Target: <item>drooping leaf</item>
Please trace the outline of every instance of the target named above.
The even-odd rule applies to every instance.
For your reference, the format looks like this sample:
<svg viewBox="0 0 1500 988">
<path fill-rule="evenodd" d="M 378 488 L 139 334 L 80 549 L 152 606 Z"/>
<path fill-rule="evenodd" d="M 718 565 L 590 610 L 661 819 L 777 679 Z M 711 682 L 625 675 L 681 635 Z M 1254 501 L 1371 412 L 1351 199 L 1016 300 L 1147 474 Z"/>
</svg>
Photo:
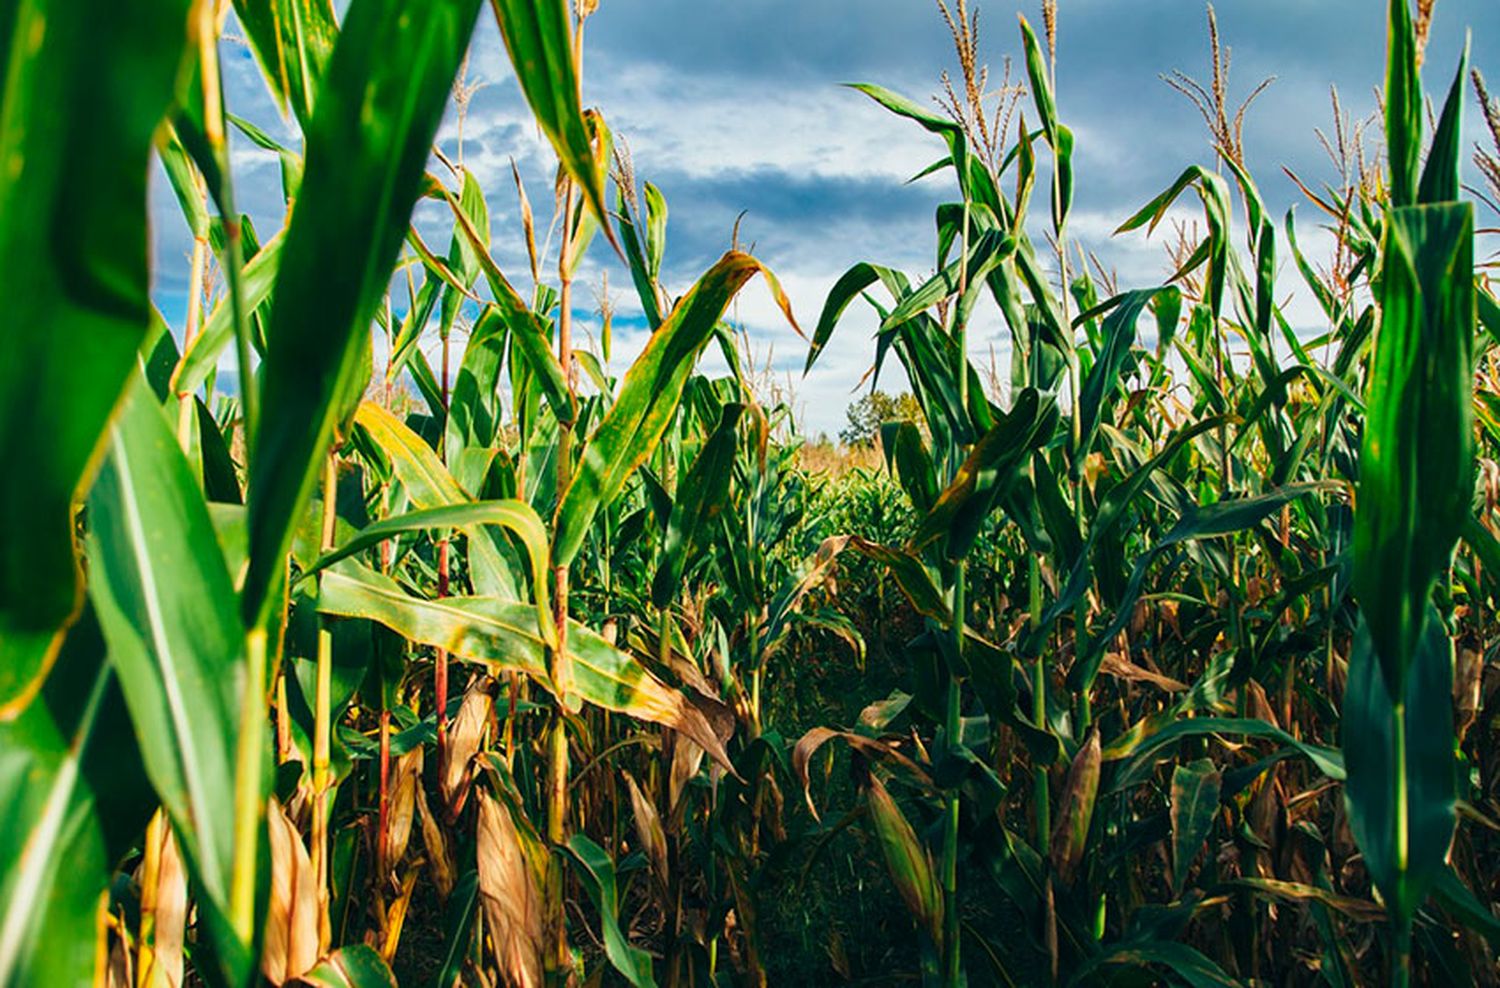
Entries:
<svg viewBox="0 0 1500 988">
<path fill-rule="evenodd" d="M 556 515 L 553 550 L 555 565 L 566 565 L 574 559 L 601 504 L 614 500 L 634 470 L 646 461 L 666 433 L 678 406 L 689 374 L 732 298 L 756 272 L 764 273 L 783 312 L 795 327 L 788 300 L 769 271 L 750 255 L 731 251 L 712 267 L 677 304 L 626 373 L 618 396 L 590 437 L 577 470 L 562 495 Z"/>
<path fill-rule="evenodd" d="M 320 612 L 336 616 L 374 620 L 414 642 L 444 649 L 456 657 L 485 664 L 492 673 L 515 670 L 550 686 L 545 640 L 539 631 L 536 607 L 484 597 L 450 597 L 432 602 L 409 596 L 388 577 L 348 562 L 343 569 L 326 571 L 322 577 L 318 605 Z M 673 728 L 684 733 L 726 767 L 731 764 L 723 745 L 701 712 L 679 692 L 666 685 L 637 660 L 580 623 L 570 622 L 567 638 L 569 698 Z"/>
<path fill-rule="evenodd" d="M 310 575 L 403 532 L 497 524 L 518 536 L 526 548 L 532 572 L 533 590 L 544 638 L 550 644 L 555 644 L 556 631 L 550 618 L 547 563 L 548 557 L 546 530 L 540 518 L 527 503 L 515 500 L 473 502 L 421 509 L 372 523 L 342 545 L 320 557 L 306 573 Z"/>
<path fill-rule="evenodd" d="M 373 402 L 363 402 L 355 414 L 355 423 L 364 428 L 389 459 L 392 468 L 414 506 L 421 511 L 467 505 L 472 501 L 444 467 L 431 446 L 392 414 Z M 516 600 L 519 593 L 505 560 L 491 534 L 481 526 L 468 527 L 470 563 L 475 590 Z"/>
</svg>

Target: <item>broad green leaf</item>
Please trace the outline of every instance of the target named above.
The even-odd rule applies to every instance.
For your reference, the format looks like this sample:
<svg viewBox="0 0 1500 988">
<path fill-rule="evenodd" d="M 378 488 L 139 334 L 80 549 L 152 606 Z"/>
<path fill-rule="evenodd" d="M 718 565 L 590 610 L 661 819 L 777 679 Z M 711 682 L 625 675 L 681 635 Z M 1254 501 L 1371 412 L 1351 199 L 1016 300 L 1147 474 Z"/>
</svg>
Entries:
<svg viewBox="0 0 1500 988">
<path fill-rule="evenodd" d="M 1081 475 L 1082 465 L 1091 449 L 1100 424 L 1104 403 L 1114 394 L 1135 343 L 1138 320 L 1147 305 L 1160 295 L 1181 294 L 1175 287 L 1132 291 L 1108 304 L 1116 304 L 1100 328 L 1105 344 L 1084 378 L 1079 399 L 1079 446 L 1073 458 L 1075 476 Z"/>
<path fill-rule="evenodd" d="M 930 511 L 938 499 L 936 467 L 924 441 L 920 430 L 914 422 L 900 421 L 884 424 L 881 428 L 881 444 L 888 470 L 895 476 L 915 508 L 922 512 Z"/>
<path fill-rule="evenodd" d="M 146 220 L 148 167 L 153 137 L 172 99 L 187 41 L 188 0 L 136 3 L 115 0 L 33 0 L 6 3 L 0 13 L 0 57 L 5 80 L 0 98 L 0 291 L 7 300 L 7 327 L 0 335 L 0 456 L 9 465 L 24 464 L 25 480 L 0 485 L 0 668 L 0 721 L 14 717 L 38 688 L 83 597 L 73 538 L 72 501 L 83 493 L 107 418 L 117 401 L 151 321 Z"/>
<path fill-rule="evenodd" d="M 214 305 L 173 374 L 172 388 L 180 392 L 194 392 L 201 388 L 217 369 L 221 354 L 234 338 L 234 321 L 231 301 L 225 296 Z M 279 230 L 244 265 L 241 275 L 241 291 L 245 310 L 250 313 L 261 307 L 271 295 L 277 279 L 285 230 Z"/>
<path fill-rule="evenodd" d="M 1385 129 L 1391 205 L 1398 208 L 1415 205 L 1422 148 L 1424 102 L 1418 67 L 1419 59 L 1416 36 L 1408 0 L 1388 0 L 1387 72 L 1384 99 Z"/>
<path fill-rule="evenodd" d="M 960 301 L 961 318 L 966 317 L 989 272 L 1009 257 L 1015 249 L 1015 241 L 1001 231 L 989 230 L 976 238 L 967 255 L 954 261 L 900 300 L 896 307 L 883 320 L 881 330 L 888 330 L 907 321 L 944 300 L 957 296 L 961 289 L 968 289 Z"/>
<path fill-rule="evenodd" d="M 105 459 L 89 498 L 89 591 L 139 739 L 147 774 L 173 825 L 194 879 L 221 969 L 220 981 L 241 984 L 252 961 L 248 946 L 226 924 L 234 855 L 235 755 L 241 692 L 265 687 L 245 681 L 242 628 L 235 615 L 234 592 L 205 502 L 168 422 L 144 383 L 137 375 L 107 436 Z"/>
<path fill-rule="evenodd" d="M 955 167 L 961 192 L 966 191 L 972 175 L 967 165 L 969 158 L 967 143 L 963 128 L 946 116 L 933 112 L 927 107 L 878 85 L 868 84 L 852 84 L 851 88 L 863 93 L 893 113 L 914 121 L 930 132 L 942 137 L 948 146 L 950 154 L 949 159 Z"/>
<path fill-rule="evenodd" d="M 1191 866 L 1210 833 L 1220 803 L 1221 774 L 1210 758 L 1174 766 L 1171 780 L 1170 803 L 1170 817 L 1172 833 L 1172 889 L 1180 894 Z"/>
<path fill-rule="evenodd" d="M 1367 618 L 1357 630 L 1350 657 L 1341 728 L 1348 778 L 1344 789 L 1350 825 L 1374 883 L 1380 890 L 1398 930 L 1408 924 L 1444 868 L 1456 822 L 1452 700 L 1453 644 L 1436 610 L 1428 606 L 1417 647 L 1396 702 L 1389 696 L 1375 656 Z"/>
<path fill-rule="evenodd" d="M 1353 582 L 1390 697 L 1402 695 L 1406 669 L 1414 655 L 1431 589 L 1449 563 L 1454 546 L 1470 514 L 1475 472 L 1472 421 L 1475 291 L 1473 277 L 1473 209 L 1468 203 L 1395 209 L 1388 214 L 1380 292 L 1382 315 L 1371 363 L 1355 517 Z"/>
<path fill-rule="evenodd" d="M 591 212 L 614 244 L 605 197 L 605 180 L 609 162 L 598 157 L 581 104 L 581 87 L 575 60 L 575 47 L 571 21 L 571 5 L 564 0 L 490 0 L 517 79 L 539 126 L 548 138 L 564 170 L 577 183 Z"/>
<path fill-rule="evenodd" d="M 738 424 L 746 406 L 739 404 L 729 404 L 724 407 L 721 420 L 707 440 L 679 486 L 663 540 L 658 567 L 652 585 L 652 600 L 657 609 L 665 608 L 676 595 L 687 566 L 692 561 L 706 536 L 717 528 L 716 520 L 725 505 L 738 447 Z"/>
<path fill-rule="evenodd" d="M 397 981 L 386 962 L 374 948 L 366 944 L 350 944 L 342 947 L 321 961 L 311 970 L 301 976 L 300 981 L 318 988 L 397 988 Z"/>
<path fill-rule="evenodd" d="M 853 266 L 840 277 L 831 288 L 813 335 L 803 375 L 809 372 L 829 340 L 838 321 L 850 302 L 878 280 L 883 280 L 891 273 L 887 270 L 871 264 L 861 262 Z"/>
<path fill-rule="evenodd" d="M 367 430 L 372 439 L 388 457 L 395 474 L 416 509 L 425 510 L 469 504 L 471 500 L 443 466 L 433 449 L 419 436 L 389 412 L 372 402 L 363 402 L 356 413 L 355 422 Z M 475 589 L 485 595 L 498 595 L 513 599 L 519 596 L 514 580 L 497 544 L 484 528 L 468 528 L 470 562 Z"/>
<path fill-rule="evenodd" d="M 1424 164 L 1417 201 L 1423 204 L 1456 203 L 1460 194 L 1460 173 L 1463 155 L 1461 132 L 1466 82 L 1468 77 L 1469 47 L 1467 40 L 1442 111 L 1427 158 Z"/>
<path fill-rule="evenodd" d="M 69 632 L 57 662 L 41 692 L 12 722 L 0 723 L 0 796 L 7 810 L 0 818 L 0 986 L 91 984 L 96 980 L 97 913 L 114 867 L 129 852 L 152 810 L 149 791 L 119 688 L 92 615 L 86 612 Z"/>
<path fill-rule="evenodd" d="M 282 570 L 293 527 L 333 438 L 338 396 L 352 364 L 357 361 L 423 184 L 424 166 L 477 14 L 478 0 L 354 0 L 319 90 L 316 110 L 307 128 L 306 170 L 288 229 L 267 337 L 268 349 L 262 370 L 264 418 L 251 442 L 249 495 L 251 560 L 240 610 L 247 624 L 260 625 L 272 608 L 270 589 Z"/>
<path fill-rule="evenodd" d="M 551 688 L 545 642 L 538 629 L 537 612 L 533 606 L 484 597 L 451 597 L 431 602 L 410 596 L 386 576 L 348 562 L 343 569 L 326 571 L 321 580 L 318 609 L 333 616 L 374 620 L 414 642 L 444 649 L 454 656 L 486 665 L 493 672 L 514 671 L 526 674 Z M 637 660 L 580 623 L 568 623 L 568 698 L 679 730 L 727 767 L 731 764 L 723 745 L 704 717 L 681 693 L 664 684 Z"/>
<path fill-rule="evenodd" d="M 554 565 L 568 565 L 576 556 L 600 506 L 617 497 L 632 473 L 650 456 L 669 428 L 692 370 L 732 298 L 756 272 L 764 273 L 779 306 L 795 328 L 788 300 L 769 270 L 748 254 L 731 251 L 705 273 L 672 310 L 625 375 L 618 396 L 588 441 L 577 469 L 561 497 L 555 521 Z"/>
<path fill-rule="evenodd" d="M 600 916 L 606 956 L 617 972 L 636 988 L 655 988 L 651 957 L 646 951 L 630 944 L 619 926 L 619 906 L 614 863 L 606 851 L 581 832 L 568 839 L 567 848 L 579 867 L 579 874 L 585 889 Z"/>
<path fill-rule="evenodd" d="M 1113 966 L 1145 967 L 1158 966 L 1168 969 L 1182 981 L 1194 988 L 1240 988 L 1240 983 L 1224 971 L 1220 966 L 1197 950 L 1185 944 L 1167 941 L 1146 943 L 1131 942 L 1096 954 L 1075 970 L 1068 984 L 1073 987 L 1099 983 L 1100 970 Z"/>
<path fill-rule="evenodd" d="M 497 525 L 507 529 L 519 537 L 526 548 L 532 574 L 534 594 L 542 633 L 548 644 L 556 644 L 556 630 L 551 619 L 548 586 L 548 548 L 546 531 L 542 521 L 528 503 L 517 500 L 475 502 L 421 509 L 375 522 L 362 529 L 350 540 L 319 558 L 306 573 L 310 575 L 404 532 L 437 529 L 476 527 L 482 525 Z"/>
<path fill-rule="evenodd" d="M 234 8 L 272 94 L 284 113 L 289 107 L 304 127 L 311 120 L 320 78 L 333 49 L 338 30 L 332 3 L 328 0 L 235 0 Z"/>
<path fill-rule="evenodd" d="M 1301 741 L 1268 722 L 1251 718 L 1198 717 L 1176 721 L 1153 733 L 1123 737 L 1106 748 L 1103 753 L 1104 760 L 1132 759 L 1114 773 L 1110 791 L 1121 791 L 1138 782 L 1153 765 L 1156 757 L 1165 747 L 1187 737 L 1222 735 L 1268 738 L 1293 748 L 1307 757 L 1319 771 L 1329 778 L 1342 781 L 1345 777 L 1345 759 L 1337 750 Z"/>
<path fill-rule="evenodd" d="M 464 489 L 477 496 L 482 492 L 487 469 L 481 470 L 473 466 L 475 459 L 487 467 L 492 458 L 491 453 L 501 438 L 502 406 L 498 390 L 508 336 L 507 326 L 494 309 L 488 307 L 481 315 L 469 337 L 450 397 L 443 448 L 449 468 Z"/>
<path fill-rule="evenodd" d="M 920 549 L 941 537 L 945 539 L 945 554 L 950 561 L 960 559 L 968 554 L 984 523 L 1032 452 L 1050 439 L 1058 421 L 1058 414 L 1051 396 L 1044 399 L 1032 388 L 1019 395 L 1011 411 L 976 443 L 955 477 L 924 518 L 911 542 L 912 549 Z"/>
</svg>

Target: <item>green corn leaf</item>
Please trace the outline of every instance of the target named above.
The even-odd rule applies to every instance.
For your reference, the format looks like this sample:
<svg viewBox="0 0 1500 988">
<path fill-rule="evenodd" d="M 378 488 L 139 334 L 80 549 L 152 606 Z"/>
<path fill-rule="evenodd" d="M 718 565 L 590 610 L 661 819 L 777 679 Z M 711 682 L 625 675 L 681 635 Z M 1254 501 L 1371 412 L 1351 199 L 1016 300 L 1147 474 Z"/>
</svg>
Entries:
<svg viewBox="0 0 1500 988">
<path fill-rule="evenodd" d="M 627 265 L 649 329 L 653 331 L 660 325 L 661 318 L 659 288 L 650 271 L 650 265 L 638 228 L 639 218 L 631 208 L 624 187 L 616 185 L 616 211 L 619 236 Z"/>
<path fill-rule="evenodd" d="M 1469 46 L 1467 41 L 1443 108 L 1423 170 L 1417 200 L 1421 204 L 1433 204 L 1457 202 L 1460 192 L 1460 172 L 1463 156 L 1461 129 L 1464 106 L 1465 86 L 1468 78 Z"/>
<path fill-rule="evenodd" d="M 305 128 L 312 118 L 319 81 L 333 49 L 339 31 L 331 0 L 235 0 L 234 8 L 273 96 L 284 113 L 289 107 Z"/>
<path fill-rule="evenodd" d="M 1428 606 L 1418 642 L 1397 700 L 1393 703 L 1375 655 L 1367 617 L 1357 630 L 1350 657 L 1341 728 L 1348 779 L 1344 790 L 1350 825 L 1371 876 L 1383 896 L 1400 938 L 1445 865 L 1456 822 L 1454 736 L 1452 706 L 1453 644 L 1436 610 Z"/>
<path fill-rule="evenodd" d="M 484 664 L 492 673 L 511 671 L 523 673 L 550 687 L 545 639 L 540 635 L 535 607 L 486 597 L 452 597 L 432 602 L 409 596 L 390 578 L 348 561 L 339 569 L 326 571 L 321 580 L 318 609 L 327 615 L 374 620 L 414 642 L 446 650 L 456 657 Z M 723 745 L 699 710 L 633 658 L 581 623 L 568 623 L 568 698 L 680 730 L 727 768 L 731 764 Z"/>
<path fill-rule="evenodd" d="M 648 180 L 644 185 L 644 196 L 647 208 L 646 249 L 647 271 L 653 283 L 659 278 L 665 249 L 668 208 L 664 197 L 658 188 Z"/>
<path fill-rule="evenodd" d="M 1031 453 L 1050 439 L 1059 418 L 1053 399 L 1043 400 L 1035 390 L 1028 389 L 1017 398 L 1011 412 L 976 444 L 954 479 L 923 519 L 911 542 L 912 549 L 922 548 L 940 537 L 945 537 L 945 554 L 951 560 L 963 558 L 972 547 L 984 522 Z"/>
<path fill-rule="evenodd" d="M 310 971 L 302 975 L 300 980 L 317 988 L 397 988 L 397 980 L 378 951 L 366 944 L 351 944 L 340 948 L 321 961 Z"/>
<path fill-rule="evenodd" d="M 1388 0 L 1388 43 L 1386 84 L 1384 104 L 1386 141 L 1391 205 L 1400 208 L 1417 203 L 1418 174 L 1421 157 L 1424 103 L 1418 67 L 1417 43 L 1408 0 Z"/>
<path fill-rule="evenodd" d="M 201 180 L 191 157 L 171 124 L 166 122 L 160 131 L 157 148 L 158 154 L 188 225 L 189 230 L 195 238 L 209 238 L 211 219 L 202 191 Z"/>
<path fill-rule="evenodd" d="M 843 274 L 831 288 L 813 335 L 803 375 L 809 372 L 829 340 L 838 321 L 850 302 L 878 280 L 890 280 L 894 273 L 878 266 L 861 262 L 855 265 Z"/>
<path fill-rule="evenodd" d="M 1070 987 L 1097 984 L 1100 970 L 1112 966 L 1144 967 L 1159 966 L 1172 971 L 1180 980 L 1193 988 L 1240 988 L 1240 984 L 1217 964 L 1197 950 L 1185 944 L 1167 941 L 1144 943 L 1132 942 L 1095 954 L 1076 969 L 1068 983 Z"/>
<path fill-rule="evenodd" d="M 605 196 L 605 180 L 609 161 L 596 155 L 590 129 L 582 111 L 580 83 L 574 60 L 574 40 L 570 20 L 571 5 L 564 0 L 490 0 L 517 78 L 539 126 L 549 139 L 560 163 L 582 192 L 587 205 L 613 244 L 619 249 L 609 222 Z"/>
<path fill-rule="evenodd" d="M 488 471 L 474 466 L 476 459 L 486 469 L 502 436 L 501 423 L 504 412 L 498 392 L 509 333 L 508 328 L 495 309 L 486 307 L 472 330 L 451 392 L 443 448 L 449 469 L 464 489 L 477 495 L 482 492 Z"/>
<path fill-rule="evenodd" d="M 1286 732 L 1265 721 L 1249 718 L 1199 717 L 1176 721 L 1153 733 L 1128 735 L 1111 744 L 1103 753 L 1105 760 L 1132 759 L 1114 773 L 1110 791 L 1117 792 L 1139 782 L 1152 767 L 1155 759 L 1164 748 L 1184 738 L 1223 734 L 1271 739 L 1295 749 L 1306 757 L 1328 778 L 1342 781 L 1346 776 L 1344 757 L 1336 750 L 1298 740 Z"/>
<path fill-rule="evenodd" d="M 478 0 L 354 0 L 319 91 L 316 111 L 308 127 L 306 171 L 287 234 L 262 370 L 265 416 L 251 442 L 249 497 L 251 562 L 241 603 L 246 624 L 260 625 L 272 608 L 270 589 L 282 568 L 291 533 L 335 432 L 338 396 L 359 357 L 423 183 L 425 162 L 477 15 Z"/>
<path fill-rule="evenodd" d="M 71 503 L 82 491 L 106 421 L 121 392 L 151 320 L 147 259 L 146 194 L 152 139 L 172 99 L 187 40 L 188 0 L 136 4 L 112 0 L 7 2 L 0 14 L 0 53 L 6 78 L 0 102 L 0 232 L 0 288 L 7 299 L 7 330 L 0 334 L 0 453 L 8 464 L 25 464 L 26 481 L 0 484 L 0 520 L 7 535 L 0 542 L 0 720 L 15 716 L 39 686 L 83 597 L 73 541 Z"/>
<path fill-rule="evenodd" d="M 903 298 L 883 321 L 881 329 L 888 330 L 909 320 L 940 302 L 957 294 L 966 284 L 970 292 L 965 297 L 971 307 L 989 272 L 1013 254 L 1016 244 L 1015 240 L 999 230 L 992 230 L 984 233 L 973 243 L 966 257 L 956 260 Z"/>
<path fill-rule="evenodd" d="M 0 797 L 7 809 L 0 827 L 0 986 L 90 984 L 96 980 L 97 909 L 115 863 L 129 852 L 151 812 L 149 790 L 120 692 L 92 614 L 87 611 L 71 629 L 42 691 L 14 720 L 0 724 Z"/>
<path fill-rule="evenodd" d="M 710 269 L 677 304 L 626 373 L 618 395 L 591 436 L 577 470 L 562 493 L 555 520 L 554 565 L 567 565 L 575 558 L 600 506 L 616 498 L 633 472 L 651 455 L 670 427 L 692 369 L 732 298 L 754 274 L 763 272 L 782 311 L 795 328 L 789 302 L 771 272 L 750 255 L 731 251 Z"/>
<path fill-rule="evenodd" d="M 170 426 L 139 375 L 128 390 L 120 415 L 107 434 L 106 457 L 89 498 L 89 591 L 138 736 L 147 773 L 172 822 L 199 891 L 199 903 L 220 964 L 219 981 L 242 984 L 253 960 L 249 944 L 240 940 L 226 923 L 234 857 L 235 759 L 241 691 L 265 688 L 245 681 L 242 628 L 235 615 L 234 592 L 206 505 Z"/>
<path fill-rule="evenodd" d="M 459 227 L 469 243 L 490 287 L 498 311 L 511 332 L 514 354 L 517 350 L 529 366 L 559 421 L 571 424 L 577 419 L 576 403 L 560 361 L 551 348 L 551 337 L 547 324 L 525 302 L 504 276 L 490 254 L 487 243 L 476 229 L 467 213 L 450 193 L 447 198 Z"/>
<path fill-rule="evenodd" d="M 349 541 L 320 557 L 304 575 L 312 575 L 340 561 L 404 532 L 434 529 L 465 528 L 497 524 L 519 537 L 526 549 L 532 572 L 533 588 L 539 615 L 539 626 L 548 645 L 556 645 L 556 630 L 551 620 L 548 586 L 548 555 L 547 535 L 543 522 L 529 504 L 518 500 L 504 500 L 454 504 L 417 510 L 375 522 L 362 529 Z"/>
<path fill-rule="evenodd" d="M 1472 343 L 1476 322 L 1473 271 L 1473 210 L 1468 203 L 1395 209 L 1388 216 L 1381 292 L 1382 314 L 1370 370 L 1354 532 L 1354 585 L 1391 698 L 1403 694 L 1406 668 L 1415 651 L 1428 598 L 1468 518 L 1475 470 L 1472 428 Z"/>
<path fill-rule="evenodd" d="M 736 403 L 724 406 L 720 421 L 705 443 L 679 486 L 663 540 L 658 567 L 652 585 L 652 603 L 659 608 L 665 608 L 676 594 L 686 569 L 701 547 L 705 535 L 717 529 L 717 518 L 725 505 L 738 447 L 738 424 L 745 410 L 745 405 Z"/>
<path fill-rule="evenodd" d="M 908 421 L 885 423 L 881 428 L 882 449 L 890 472 L 896 476 L 914 507 L 921 512 L 930 511 L 938 498 L 936 467 L 921 435 L 921 431 L 915 423 Z"/>
<path fill-rule="evenodd" d="M 1170 287 L 1131 291 L 1096 308 L 1095 313 L 1107 305 L 1115 306 L 1101 326 L 1104 345 L 1084 379 L 1079 398 L 1080 444 L 1073 458 L 1075 476 L 1079 474 L 1099 428 L 1104 404 L 1116 389 L 1135 343 L 1139 318 L 1147 306 L 1160 295 L 1181 295 L 1177 288 Z"/>
<path fill-rule="evenodd" d="M 375 443 L 388 457 L 395 474 L 415 508 L 424 510 L 465 505 L 472 501 L 444 467 L 431 447 L 419 436 L 389 412 L 372 402 L 364 402 L 355 414 L 355 423 L 366 430 Z M 482 528 L 465 528 L 470 540 L 469 553 L 473 582 L 478 593 L 516 599 L 520 596 L 513 577 L 497 542 Z"/>
<path fill-rule="evenodd" d="M 209 312 L 199 332 L 185 352 L 172 377 L 172 389 L 179 392 L 194 392 L 200 389 L 217 369 L 222 352 L 234 339 L 234 316 L 228 296 L 220 299 Z M 256 311 L 270 298 L 279 273 L 281 249 L 285 236 L 285 230 L 280 230 L 244 264 L 241 275 L 241 291 L 246 312 Z"/>
<path fill-rule="evenodd" d="M 950 154 L 949 161 L 954 165 L 961 191 L 966 191 L 972 176 L 967 164 L 969 156 L 963 129 L 948 117 L 932 112 L 926 107 L 880 86 L 871 84 L 851 84 L 851 88 L 863 93 L 890 111 L 915 122 L 930 132 L 942 137 L 948 146 Z"/>
<path fill-rule="evenodd" d="M 1058 118 L 1046 58 L 1038 38 L 1030 24 L 1024 16 L 1019 16 L 1020 27 L 1031 94 L 1041 125 L 1043 133 L 1050 145 L 1055 147 L 1057 143 Z"/>
<path fill-rule="evenodd" d="M 579 832 L 568 840 L 567 849 L 578 867 L 578 873 L 586 891 L 600 916 L 606 955 L 617 972 L 636 988 L 655 988 L 650 954 L 629 943 L 619 926 L 619 906 L 614 863 L 604 849 Z"/>
<path fill-rule="evenodd" d="M 1172 889 L 1180 894 L 1191 866 L 1210 833 L 1220 802 L 1221 774 L 1211 760 L 1205 758 L 1183 765 L 1175 766 L 1172 774 L 1170 796 L 1170 817 L 1172 833 Z"/>
</svg>

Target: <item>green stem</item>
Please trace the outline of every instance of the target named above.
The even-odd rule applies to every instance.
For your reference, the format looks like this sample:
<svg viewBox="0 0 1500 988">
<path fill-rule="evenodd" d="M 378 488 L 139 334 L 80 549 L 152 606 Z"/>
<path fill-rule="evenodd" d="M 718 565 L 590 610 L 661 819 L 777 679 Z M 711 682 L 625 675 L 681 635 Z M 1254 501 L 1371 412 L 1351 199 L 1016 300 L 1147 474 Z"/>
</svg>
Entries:
<svg viewBox="0 0 1500 988">
<path fill-rule="evenodd" d="M 230 892 L 230 920 L 236 934 L 246 946 L 253 942 L 256 923 L 255 903 L 258 835 L 261 813 L 261 753 L 265 720 L 265 698 L 263 693 L 266 665 L 267 634 L 262 626 L 247 632 L 245 678 L 241 697 L 240 718 L 236 757 L 234 820 L 234 845 Z"/>
<path fill-rule="evenodd" d="M 948 988 L 957 988 L 961 983 L 959 924 L 960 917 L 957 889 L 957 870 L 960 815 L 960 792 L 956 788 L 947 792 L 945 810 L 945 835 L 942 864 L 942 881 L 944 900 L 944 939 L 943 950 L 945 959 L 944 984 Z M 950 670 L 948 682 L 945 725 L 945 743 L 951 747 L 959 745 L 961 737 L 961 679 Z M 959 561 L 953 589 L 953 617 L 951 630 L 955 655 L 961 655 L 963 646 L 966 584 L 966 565 Z"/>
<path fill-rule="evenodd" d="M 1394 736 L 1395 826 L 1396 899 L 1392 911 L 1396 956 L 1392 982 L 1398 988 L 1405 988 L 1410 982 L 1411 916 L 1415 904 L 1409 900 L 1408 881 L 1410 836 L 1409 829 L 1409 794 L 1407 782 L 1407 730 L 1405 704 L 1401 702 L 1393 705 Z"/>
<path fill-rule="evenodd" d="M 1034 769 L 1034 806 L 1036 825 L 1036 843 L 1039 851 L 1044 857 L 1050 852 L 1050 805 L 1049 778 L 1046 766 L 1038 764 Z M 1033 671 L 1033 720 L 1038 729 L 1047 730 L 1047 682 L 1044 655 L 1038 652 Z M 1037 555 L 1031 554 L 1029 560 L 1030 622 L 1033 630 L 1040 626 L 1042 609 L 1040 565 Z"/>
</svg>

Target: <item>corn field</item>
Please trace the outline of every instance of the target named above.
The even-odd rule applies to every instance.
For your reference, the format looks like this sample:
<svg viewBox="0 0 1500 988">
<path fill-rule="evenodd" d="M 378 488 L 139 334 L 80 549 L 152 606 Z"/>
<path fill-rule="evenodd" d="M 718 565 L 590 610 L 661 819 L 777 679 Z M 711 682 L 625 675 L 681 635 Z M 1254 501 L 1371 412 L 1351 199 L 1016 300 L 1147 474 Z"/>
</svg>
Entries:
<svg viewBox="0 0 1500 988">
<path fill-rule="evenodd" d="M 1273 216 L 1246 165 L 1237 116 L 1213 87 L 1174 77 L 1211 124 L 1214 152 L 1118 227 L 1151 231 L 1174 210 L 1202 210 L 1162 283 L 1122 288 L 1070 237 L 1075 141 L 1057 104 L 1056 3 L 1014 37 L 1025 73 L 997 109 L 986 94 L 972 11 L 942 5 L 961 69 L 934 104 L 867 83 L 854 88 L 931 139 L 930 183 L 944 183 L 929 271 L 907 274 L 871 257 L 830 285 L 821 313 L 794 313 L 772 267 L 736 246 L 689 284 L 664 284 L 668 205 L 582 94 L 586 0 L 265 0 L 0 0 L 0 286 L 9 313 L 0 346 L 0 987 L 747 985 L 1500 985 L 1500 313 L 1482 213 L 1500 224 L 1500 106 L 1463 53 L 1427 49 L 1432 3 L 1389 0 L 1380 149 L 1329 181 L 1297 177 L 1313 220 Z M 861 348 L 879 375 L 905 376 L 920 414 L 881 426 L 875 467 L 814 469 L 788 403 L 758 384 L 732 304 L 756 275 L 767 284 L 810 368 L 829 347 Z M 522 179 L 491 189 L 434 147 L 478 22 L 495 20 L 522 94 L 556 161 L 555 215 L 536 217 Z M 615 378 L 609 331 L 584 339 L 576 278 L 589 251 L 623 263 L 651 332 L 643 351 Z M 186 320 L 171 327 L 152 301 L 147 176 L 160 167 L 192 238 Z M 301 145 L 284 147 L 227 106 L 220 41 L 237 31 Z M 267 235 L 237 210 L 231 139 L 279 156 L 285 226 Z M 1009 329 L 1009 374 L 981 376 L 968 332 L 980 319 Z M 1294 290 L 1317 300 L 1318 327 L 1293 326 L 1285 309 Z M 1303 254 L 1297 236 L 1315 225 L 1333 234 L 1330 259 Z M 875 339 L 835 333 L 855 308 L 876 314 Z M 442 216 L 446 245 L 412 220 L 418 206 Z M 525 250 L 527 270 L 501 270 L 498 242 Z M 1461 132 L 1472 99 L 1490 132 Z M 1470 158 L 1487 188 L 1460 183 Z M 522 222 L 491 224 L 502 200 Z"/>
</svg>

